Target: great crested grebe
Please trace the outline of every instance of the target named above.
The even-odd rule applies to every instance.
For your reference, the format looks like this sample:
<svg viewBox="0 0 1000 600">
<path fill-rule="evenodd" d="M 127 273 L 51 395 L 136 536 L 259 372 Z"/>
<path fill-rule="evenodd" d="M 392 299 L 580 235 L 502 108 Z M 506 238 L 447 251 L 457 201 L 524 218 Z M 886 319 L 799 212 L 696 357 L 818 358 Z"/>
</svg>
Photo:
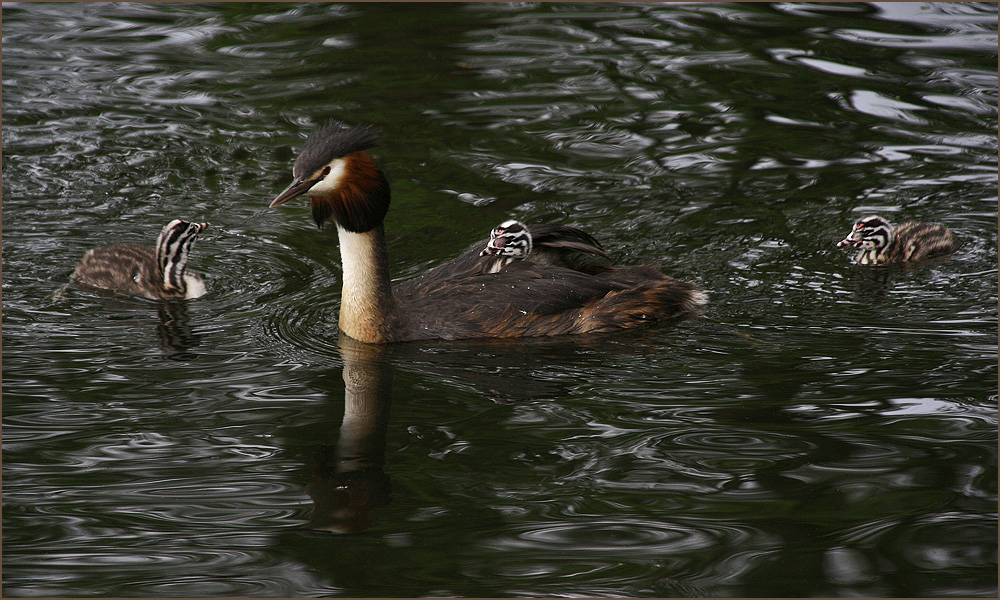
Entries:
<svg viewBox="0 0 1000 600">
<path fill-rule="evenodd" d="M 854 260 L 863 265 L 877 265 L 906 262 L 912 262 L 950 254 L 958 247 L 950 230 L 942 224 L 927 224 L 910 221 L 895 227 L 881 216 L 874 215 L 865 217 L 856 223 L 849 235 L 838 243 L 837 247 L 861 247 Z"/>
<path fill-rule="evenodd" d="M 607 256 L 592 237 L 574 228 L 534 225 L 532 256 L 549 259 L 506 261 L 505 257 L 479 256 L 486 241 L 476 243 L 459 256 L 415 278 L 392 286 L 383 223 L 390 201 L 390 188 L 378 165 L 365 150 L 377 145 L 380 136 L 375 129 L 331 123 L 316 130 L 307 138 L 293 168 L 294 181 L 271 202 L 272 208 L 307 193 L 315 222 L 321 227 L 329 217 L 336 222 L 343 266 L 343 283 L 339 327 L 350 337 L 365 342 L 380 343 L 430 339 L 525 337 L 614 331 L 640 326 L 659 319 L 696 315 L 708 299 L 694 284 L 670 278 L 651 266 L 622 267 L 594 266 L 576 269 L 564 254 L 574 251 Z M 499 267 L 492 265 L 497 261 L 510 262 Z"/>
<path fill-rule="evenodd" d="M 206 223 L 192 223 L 175 219 L 164 226 L 158 237 L 155 249 L 145 245 L 125 243 L 91 249 L 83 257 L 75 269 L 72 280 L 83 285 L 161 300 L 193 299 L 204 295 L 207 291 L 203 279 L 195 273 L 186 272 L 189 252 L 196 238 L 210 224 Z"/>
</svg>

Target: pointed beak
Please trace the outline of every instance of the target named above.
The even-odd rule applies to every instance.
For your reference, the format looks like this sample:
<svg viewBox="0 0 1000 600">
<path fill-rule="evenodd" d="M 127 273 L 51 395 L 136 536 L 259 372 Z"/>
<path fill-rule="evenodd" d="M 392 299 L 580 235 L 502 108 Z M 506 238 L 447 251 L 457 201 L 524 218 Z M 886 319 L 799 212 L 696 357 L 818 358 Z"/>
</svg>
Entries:
<svg viewBox="0 0 1000 600">
<path fill-rule="evenodd" d="M 210 223 L 200 223 L 199 225 L 199 229 L 198 233 L 200 234 L 202 232 L 208 227 L 209 227 Z"/>
<path fill-rule="evenodd" d="M 297 178 L 272 201 L 269 207 L 275 207 L 283 204 L 299 196 L 307 191 L 317 183 L 319 179 L 302 181 L 304 180 Z"/>
<path fill-rule="evenodd" d="M 847 246 L 851 247 L 856 246 L 860 243 L 860 240 L 855 239 L 851 236 L 849 236 L 837 243 L 837 247 L 842 247 Z"/>
</svg>

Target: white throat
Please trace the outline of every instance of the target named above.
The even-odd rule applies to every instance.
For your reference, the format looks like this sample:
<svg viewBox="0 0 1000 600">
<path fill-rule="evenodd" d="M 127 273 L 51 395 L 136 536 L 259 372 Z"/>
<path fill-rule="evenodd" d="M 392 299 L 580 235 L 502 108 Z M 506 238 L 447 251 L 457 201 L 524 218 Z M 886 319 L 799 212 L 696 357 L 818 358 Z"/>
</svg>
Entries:
<svg viewBox="0 0 1000 600">
<path fill-rule="evenodd" d="M 186 285 L 186 291 L 185 298 L 190 299 L 201 297 L 207 293 L 207 288 L 202 278 L 196 275 L 190 273 L 186 273 L 183 275 Z"/>
<path fill-rule="evenodd" d="M 338 224 L 337 226 L 343 272 L 343 287 L 345 295 L 350 291 L 356 296 L 363 296 L 376 291 L 375 280 L 371 273 L 371 267 L 377 260 L 371 238 L 372 232 L 354 233 L 345 229 Z"/>
<path fill-rule="evenodd" d="M 353 338 L 361 341 L 374 342 L 386 341 L 384 337 L 393 315 L 394 305 L 388 268 L 388 263 L 381 226 L 363 233 L 350 232 L 337 224 L 343 272 L 341 307 L 339 322 L 341 330 Z"/>
</svg>

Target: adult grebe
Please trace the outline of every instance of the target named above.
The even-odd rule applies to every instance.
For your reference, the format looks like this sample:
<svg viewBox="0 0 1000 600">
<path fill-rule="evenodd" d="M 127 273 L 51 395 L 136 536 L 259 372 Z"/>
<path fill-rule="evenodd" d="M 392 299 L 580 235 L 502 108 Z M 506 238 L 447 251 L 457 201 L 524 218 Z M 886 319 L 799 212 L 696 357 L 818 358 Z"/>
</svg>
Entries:
<svg viewBox="0 0 1000 600">
<path fill-rule="evenodd" d="M 477 242 L 461 255 L 413 279 L 392 286 L 383 223 L 390 201 L 390 187 L 378 165 L 365 150 L 377 145 L 380 136 L 374 129 L 333 123 L 320 128 L 307 138 L 293 168 L 293 182 L 272 201 L 272 208 L 303 194 L 309 195 L 314 220 L 320 227 L 331 216 L 337 226 L 343 266 L 343 286 L 339 324 L 342 331 L 356 340 L 375 343 L 430 339 L 544 336 L 615 331 L 644 325 L 660 319 L 695 315 L 708 299 L 694 284 L 670 278 L 649 265 L 616 268 L 600 265 L 577 268 L 564 256 L 575 251 L 607 256 L 594 239 L 578 229 L 547 225 L 532 226 L 534 253 L 551 259 L 506 261 L 504 257 L 479 256 L 487 241 Z M 510 262 L 496 268 L 495 261 Z"/>
<path fill-rule="evenodd" d="M 838 243 L 837 247 L 861 247 L 855 259 L 861 265 L 876 265 L 917 261 L 945 255 L 955 251 L 957 244 L 950 230 L 942 224 L 927 224 L 910 221 L 895 227 L 882 216 L 866 216 L 856 223 L 849 235 Z"/>
<path fill-rule="evenodd" d="M 73 281 L 87 286 L 162 300 L 190 299 L 202 296 L 207 292 L 203 279 L 198 274 L 186 271 L 189 252 L 196 238 L 210 224 L 206 223 L 192 223 L 176 219 L 169 222 L 160 232 L 155 249 L 145 245 L 125 243 L 112 245 L 89 250 L 78 264 L 72 277 Z"/>
</svg>

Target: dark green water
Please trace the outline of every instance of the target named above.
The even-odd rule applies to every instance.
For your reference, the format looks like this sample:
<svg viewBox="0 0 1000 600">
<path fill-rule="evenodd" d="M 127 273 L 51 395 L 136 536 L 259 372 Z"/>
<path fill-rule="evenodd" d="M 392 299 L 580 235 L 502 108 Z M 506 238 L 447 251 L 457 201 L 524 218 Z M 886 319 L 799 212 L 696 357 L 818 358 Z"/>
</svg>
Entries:
<svg viewBox="0 0 1000 600">
<path fill-rule="evenodd" d="M 16 596 L 997 596 L 997 4 L 578 5 L 42 4 L 12 4 L 3 13 L 3 594 Z M 506 218 L 567 223 L 592 231 L 619 263 L 656 263 L 675 276 L 699 282 L 712 296 L 705 318 L 621 335 L 541 341 L 409 344 L 377 351 L 339 344 L 336 327 L 341 268 L 334 234 L 313 227 L 304 201 L 269 210 L 266 205 L 286 183 L 304 133 L 330 117 L 381 126 L 387 139 L 376 151 L 393 185 L 393 206 L 386 224 L 395 277 L 406 278 L 453 255 Z M 152 242 L 161 225 L 175 216 L 212 222 L 193 254 L 192 267 L 208 276 L 209 295 L 186 306 L 104 296 L 74 288 L 52 302 L 85 249 L 113 241 Z M 951 260 L 910 269 L 864 270 L 834 244 L 868 212 L 948 224 L 963 243 Z"/>
</svg>

